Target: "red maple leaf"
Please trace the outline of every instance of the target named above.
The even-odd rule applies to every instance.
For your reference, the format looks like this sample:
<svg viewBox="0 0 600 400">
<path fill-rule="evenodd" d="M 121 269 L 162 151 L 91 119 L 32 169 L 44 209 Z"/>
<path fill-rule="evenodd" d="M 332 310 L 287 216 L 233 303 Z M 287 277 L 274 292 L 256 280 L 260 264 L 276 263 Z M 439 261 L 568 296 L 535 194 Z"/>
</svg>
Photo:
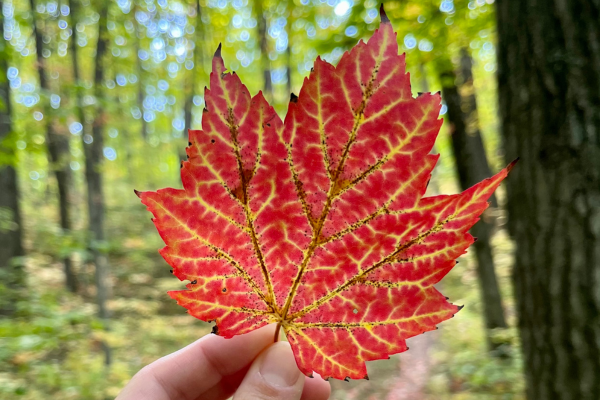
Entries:
<svg viewBox="0 0 600 400">
<path fill-rule="evenodd" d="M 380 359 L 407 350 L 405 339 L 430 330 L 460 310 L 432 286 L 452 269 L 457 259 L 475 239 L 467 232 L 488 205 L 487 200 L 507 174 L 510 167 L 458 195 L 423 197 L 438 155 L 429 155 L 441 125 L 439 94 L 425 94 L 413 99 L 403 54 L 399 56 L 396 35 L 386 19 L 367 43 L 361 41 L 334 66 L 318 58 L 310 75 L 306 78 L 298 97 L 292 96 L 284 123 L 260 92 L 253 98 L 235 73 L 227 73 L 219 51 L 214 55 L 201 130 L 189 131 L 188 161 L 182 164 L 181 176 L 184 188 L 137 193 L 154 216 L 154 222 L 166 245 L 160 252 L 179 279 L 188 281 L 187 290 L 169 292 L 170 296 L 200 320 L 216 322 L 214 333 L 227 337 L 246 333 L 273 322 L 283 327 L 301 371 L 310 376 L 314 370 L 326 378 L 366 378 L 365 361 Z"/>
</svg>

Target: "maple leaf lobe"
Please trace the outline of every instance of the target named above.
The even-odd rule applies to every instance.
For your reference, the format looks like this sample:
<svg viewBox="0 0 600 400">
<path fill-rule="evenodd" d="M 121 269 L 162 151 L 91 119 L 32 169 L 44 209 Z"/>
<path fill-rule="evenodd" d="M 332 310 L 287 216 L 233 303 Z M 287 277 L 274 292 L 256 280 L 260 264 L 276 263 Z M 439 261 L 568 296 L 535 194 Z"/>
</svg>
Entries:
<svg viewBox="0 0 600 400">
<path fill-rule="evenodd" d="M 334 66 L 318 57 L 298 96 L 291 94 L 288 112 L 283 122 L 260 93 L 252 97 L 237 75 L 226 71 L 219 46 L 214 58 L 201 129 L 189 131 L 188 160 L 182 163 L 181 174 L 183 188 L 136 193 L 154 216 L 153 221 L 166 245 L 160 252 L 180 280 L 190 282 L 185 289 L 168 293 L 198 319 L 216 322 L 213 333 L 228 337 L 246 333 L 272 322 L 282 325 L 301 371 L 310 377 L 314 370 L 325 378 L 348 379 L 367 378 L 365 361 L 385 358 L 408 349 L 405 339 L 436 328 L 437 324 L 453 316 L 461 308 L 452 304 L 432 286 L 445 276 L 474 240 L 468 231 L 488 205 L 487 200 L 514 164 L 458 195 L 423 197 L 438 156 L 429 154 L 441 126 L 439 94 L 423 94 L 413 98 L 403 55 L 398 55 L 397 37 L 383 11 L 381 25 L 368 42 L 360 42 Z"/>
</svg>

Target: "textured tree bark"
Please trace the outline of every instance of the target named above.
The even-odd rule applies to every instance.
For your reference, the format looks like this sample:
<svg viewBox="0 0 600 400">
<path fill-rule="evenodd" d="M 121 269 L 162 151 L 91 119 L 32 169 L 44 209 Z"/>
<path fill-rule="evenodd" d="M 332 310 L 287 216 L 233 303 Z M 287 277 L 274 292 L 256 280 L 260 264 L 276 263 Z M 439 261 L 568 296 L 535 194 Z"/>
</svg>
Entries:
<svg viewBox="0 0 600 400">
<path fill-rule="evenodd" d="M 90 238 L 89 249 L 93 257 L 95 268 L 95 279 L 97 294 L 98 316 L 104 323 L 105 329 L 108 329 L 109 315 L 107 304 L 109 293 L 108 280 L 109 270 L 108 259 L 100 247 L 105 238 L 104 229 L 104 209 L 105 209 L 102 174 L 104 115 L 102 102 L 104 94 L 102 88 L 104 77 L 104 66 L 103 61 L 107 48 L 107 19 L 109 2 L 99 2 L 98 38 L 94 66 L 94 95 L 96 99 L 95 115 L 93 119 L 91 132 L 87 127 L 81 90 L 77 84 L 77 105 L 78 116 L 84 128 L 82 136 L 85 159 L 85 174 L 87 186 L 87 197 L 89 221 L 88 229 Z M 79 82 L 80 74 L 76 48 L 76 30 L 73 30 L 71 51 L 75 81 Z M 79 5 L 76 0 L 70 0 L 72 25 L 76 27 Z M 107 343 L 102 342 L 102 347 L 105 354 L 105 364 L 109 365 L 111 361 L 111 350 Z"/>
<path fill-rule="evenodd" d="M 448 108 L 447 117 L 450 124 L 452 147 L 458 176 L 461 188 L 465 190 L 480 181 L 491 176 L 479 131 L 475 126 L 468 127 L 469 115 L 468 111 L 477 112 L 464 106 L 463 100 L 455 83 L 455 75 L 453 71 L 443 73 L 441 78 L 443 97 Z M 490 242 L 491 236 L 491 226 L 483 219 L 474 225 L 470 232 L 477 240 L 474 245 L 477 262 L 477 270 L 483 306 L 485 324 L 487 329 L 503 328 L 507 327 L 504 315 L 500 291 L 496 277 L 492 250 Z M 493 350 L 496 346 L 488 335 L 488 344 Z M 468 100 L 474 105 L 474 99 Z"/>
<path fill-rule="evenodd" d="M 17 296 L 12 296 L 25 286 L 24 272 L 21 263 L 15 261 L 15 257 L 24 256 L 22 241 L 22 229 L 19 205 L 19 192 L 16 171 L 11 165 L 0 165 L 0 210 L 7 219 L 0 226 L 0 272 L 2 276 L 2 282 L 8 292 L 0 305 L 0 315 L 9 315 L 14 312 Z M 0 30 L 2 34 L 0 38 L 0 143 L 4 143 L 4 141 L 11 131 L 11 115 L 10 86 L 7 78 L 8 60 L 8 45 L 3 35 L 4 18 L 0 12 Z M 14 148 L 7 146 L 3 146 L 0 151 L 9 153 L 9 158 L 14 155 Z M 0 11 L 4 3 L 0 0 Z"/>
<path fill-rule="evenodd" d="M 255 1 L 255 10 L 257 21 L 258 33 L 260 44 L 261 56 L 260 60 L 263 71 L 263 91 L 266 98 L 269 102 L 273 102 L 273 89 L 272 85 L 270 64 L 267 34 L 267 22 L 263 8 L 262 1 Z"/>
<path fill-rule="evenodd" d="M 521 160 L 507 181 L 509 227 L 516 244 L 514 282 L 527 385 L 528 399 L 600 399 L 600 3 L 596 0 L 498 0 L 497 5 L 498 33 L 498 79 L 500 110 L 506 158 L 510 160 L 520 156 Z"/>
<path fill-rule="evenodd" d="M 44 49 L 42 37 L 42 33 L 39 26 L 40 22 L 37 17 L 36 4 L 35 0 L 30 0 L 30 6 L 32 18 L 32 28 L 36 51 L 37 70 L 42 93 L 44 117 L 46 133 L 46 144 L 51 167 L 57 180 L 61 230 L 68 233 L 72 227 L 70 215 L 70 195 L 72 187 L 72 175 L 69 164 L 70 155 L 69 148 L 69 137 L 65 135 L 59 134 L 54 130 L 54 119 L 52 110 L 49 106 L 48 97 L 51 90 L 47 75 L 45 59 L 42 54 Z M 77 292 L 77 279 L 73 269 L 70 257 L 66 256 L 63 260 L 66 285 L 71 292 Z"/>
</svg>

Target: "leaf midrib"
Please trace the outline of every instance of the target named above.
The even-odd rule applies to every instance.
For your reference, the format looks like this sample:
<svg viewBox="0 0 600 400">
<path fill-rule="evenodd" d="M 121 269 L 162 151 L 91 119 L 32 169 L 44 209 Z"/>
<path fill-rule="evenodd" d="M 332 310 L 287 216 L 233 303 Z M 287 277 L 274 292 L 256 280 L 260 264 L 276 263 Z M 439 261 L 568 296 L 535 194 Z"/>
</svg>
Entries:
<svg viewBox="0 0 600 400">
<path fill-rule="evenodd" d="M 324 223 L 329 213 L 329 210 L 336 194 L 335 190 L 338 184 L 338 181 L 343 171 L 351 146 L 355 142 L 357 133 L 364 120 L 364 113 L 368 101 L 372 95 L 373 85 L 379 71 L 383 58 L 385 47 L 382 43 L 370 80 L 363 94 L 363 98 L 360 105 L 355 113 L 355 121 L 353 129 L 345 146 L 344 151 L 334 175 L 331 180 L 330 187 L 324 207 L 318 222 L 317 228 L 313 230 L 313 237 L 305 255 L 291 289 L 286 299 L 281 317 L 282 320 L 291 320 L 287 315 L 292 302 L 309 261 L 318 245 L 319 240 Z M 328 156 L 326 150 L 323 157 L 327 160 Z"/>
<path fill-rule="evenodd" d="M 249 206 L 248 185 L 244 172 L 242 159 L 238 139 L 238 125 L 236 124 L 232 106 L 229 98 L 227 98 L 228 108 L 228 114 L 227 125 L 229 129 L 236 159 L 242 192 L 242 199 L 237 199 L 241 203 L 245 214 L 254 251 L 260 266 L 267 290 L 267 298 L 264 299 L 266 304 L 273 312 L 277 312 L 278 308 L 275 299 L 273 287 L 260 246 L 254 224 L 254 220 Z M 260 151 L 257 155 L 257 161 L 252 174 L 256 174 L 256 166 L 259 163 Z M 261 108 L 260 113 L 259 121 L 262 121 L 263 114 Z M 263 125 L 259 123 L 259 129 Z"/>
</svg>

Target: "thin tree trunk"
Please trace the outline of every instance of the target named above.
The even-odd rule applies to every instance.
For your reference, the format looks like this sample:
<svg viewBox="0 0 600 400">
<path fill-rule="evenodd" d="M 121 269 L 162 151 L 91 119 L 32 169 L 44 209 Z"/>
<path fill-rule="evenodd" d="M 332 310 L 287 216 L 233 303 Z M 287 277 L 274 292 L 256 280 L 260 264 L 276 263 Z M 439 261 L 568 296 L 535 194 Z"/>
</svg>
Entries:
<svg viewBox="0 0 600 400">
<path fill-rule="evenodd" d="M 92 240 L 95 242 L 92 248 L 95 263 L 98 311 L 99 317 L 108 324 L 109 315 L 106 303 L 108 299 L 108 262 L 106 256 L 97 246 L 105 240 L 104 229 L 104 221 L 105 207 L 102 175 L 101 171 L 103 155 L 104 107 L 102 103 L 104 96 L 102 87 L 104 82 L 104 66 L 103 61 L 107 48 L 106 27 L 109 2 L 101 2 L 97 44 L 94 68 L 94 95 L 96 99 L 95 115 L 92 125 L 92 143 L 85 146 L 86 160 L 86 178 L 88 190 L 89 228 Z M 106 344 L 106 364 L 110 364 L 110 352 Z"/>
<path fill-rule="evenodd" d="M 197 93 L 197 74 L 204 69 L 204 46 L 205 44 L 204 29 L 202 21 L 202 8 L 199 0 L 195 0 L 196 14 L 196 23 L 194 35 L 194 40 L 195 46 L 193 55 L 194 67 L 188 73 L 186 79 L 186 96 L 184 104 L 184 115 L 185 133 L 192 128 L 193 112 L 193 100 Z"/>
<path fill-rule="evenodd" d="M 430 181 L 428 187 L 435 196 L 441 193 L 438 183 L 438 168 L 434 168 L 431 175 Z M 423 63 L 419 64 L 419 68 L 421 76 L 421 90 L 425 93 L 429 93 L 430 89 L 429 84 L 427 78 L 427 74 L 425 69 L 425 65 Z M 432 154 L 440 154 L 435 144 L 434 145 L 431 151 Z"/>
<path fill-rule="evenodd" d="M 480 130 L 472 68 L 473 60 L 467 49 L 462 48 L 461 53 L 459 73 L 460 83 L 460 109 L 462 113 L 464 123 L 460 130 L 456 130 L 452 137 L 452 146 L 457 159 L 456 167 L 463 190 L 492 175 L 487 158 L 484 144 Z M 486 317 L 486 327 L 490 329 L 507 327 L 502 305 L 502 300 L 495 272 L 495 266 L 491 241 L 493 235 L 494 221 L 487 210 L 480 221 L 470 231 L 477 240 L 474 245 L 478 268 L 478 277 L 480 282 Z M 488 336 L 488 343 L 492 349 L 496 348 L 500 343 L 495 342 L 496 338 Z M 497 209 L 497 200 L 495 194 L 490 197 L 490 206 Z M 456 115 L 458 110 L 451 113 Z"/>
<path fill-rule="evenodd" d="M 8 291 L 0 304 L 0 315 L 9 315 L 15 312 L 16 299 L 18 300 L 17 292 L 25 287 L 25 278 L 22 264 L 14 259 L 24 255 L 22 240 L 22 229 L 19 205 L 19 192 L 16 171 L 12 165 L 0 165 L 0 211 L 4 219 L 0 222 L 0 268 L 3 284 Z M 4 17 L 0 12 L 0 30 L 2 34 L 0 38 L 0 142 L 4 142 L 5 138 L 11 133 L 11 114 L 10 87 L 7 77 L 9 54 L 8 45 L 3 33 Z M 4 151 L 8 152 L 9 158 L 14 158 L 14 149 L 5 147 Z M 0 0 L 0 11 L 4 3 Z"/>
<path fill-rule="evenodd" d="M 480 181 L 492 175 L 481 171 L 490 171 L 484 154 L 475 154 L 482 151 L 480 145 L 481 139 L 478 134 L 478 130 L 474 132 L 467 126 L 468 116 L 461 107 L 462 100 L 455 82 L 455 73 L 451 71 L 442 74 L 442 93 L 448 109 L 447 115 L 451 133 L 453 150 L 457 172 L 461 188 L 465 190 Z M 483 219 L 473 226 L 471 233 L 478 239 L 474 244 L 477 261 L 477 270 L 483 306 L 485 324 L 487 329 L 507 328 L 502 305 L 501 296 L 494 268 L 494 264 L 490 238 L 491 227 Z M 490 348 L 496 347 L 488 335 Z"/>
<path fill-rule="evenodd" d="M 127 182 L 133 183 L 134 169 L 134 165 L 132 145 L 133 138 L 131 137 L 130 128 L 127 124 L 122 127 L 121 134 L 123 139 L 125 153 L 125 157 L 127 168 L 126 177 L 127 175 Z M 127 102 L 122 100 L 122 97 L 117 93 L 115 96 L 115 103 L 120 104 L 119 111 L 119 118 L 124 121 L 128 120 L 132 116 L 128 111 Z M 129 189 L 126 195 L 129 195 L 130 191 Z"/>
<path fill-rule="evenodd" d="M 202 7 L 199 0 L 195 0 L 196 14 L 196 23 L 193 40 L 195 44 L 193 55 L 194 67 L 188 71 L 186 77 L 184 109 L 184 130 L 186 134 L 192 129 L 193 115 L 193 99 L 198 93 L 198 84 L 197 79 L 199 72 L 204 71 L 205 63 L 205 51 L 204 47 L 206 43 L 206 38 L 205 31 L 202 20 Z M 185 147 L 179 145 L 178 152 L 180 162 L 187 159 Z M 186 135 L 186 145 L 188 141 Z"/>
<path fill-rule="evenodd" d="M 287 84 L 286 88 L 287 90 L 287 94 L 286 99 L 291 96 L 293 83 L 292 80 L 292 51 L 291 53 L 292 40 L 291 36 L 292 32 L 292 19 L 294 4 L 292 0 L 287 0 L 287 11 L 286 32 L 288 41 L 286 51 L 286 64 Z"/>
<path fill-rule="evenodd" d="M 70 8 L 69 20 L 72 31 L 70 38 L 69 49 L 72 67 L 72 81 L 74 90 L 75 106 L 74 105 L 75 117 L 78 119 L 82 126 L 81 137 L 83 138 L 88 131 L 83 102 L 83 83 L 80 78 L 80 71 L 78 57 L 78 47 L 77 42 L 78 32 L 76 28 L 77 27 L 78 19 L 79 0 L 65 0 L 65 2 Z M 85 212 L 78 207 L 79 217 L 83 217 Z M 81 285 L 85 286 L 90 282 L 84 281 L 80 281 Z M 84 148 L 86 143 L 82 143 Z"/>
<path fill-rule="evenodd" d="M 288 41 L 288 46 L 286 50 L 286 63 L 287 85 L 286 84 L 287 93 L 291 95 L 292 91 L 292 56 L 290 47 L 291 45 Z"/>
<path fill-rule="evenodd" d="M 263 71 L 263 91 L 266 98 L 269 102 L 273 102 L 273 89 L 272 85 L 270 64 L 267 33 L 267 22 L 263 8 L 262 1 L 254 1 L 257 21 L 258 33 L 260 44 L 260 48 L 261 54 L 260 59 L 261 67 Z"/>
<path fill-rule="evenodd" d="M 46 136 L 46 141 L 48 153 L 50 161 L 50 168 L 54 172 L 57 182 L 61 229 L 66 233 L 72 229 L 70 214 L 70 194 L 72 187 L 72 175 L 69 164 L 70 155 L 69 150 L 69 139 L 68 135 L 62 135 L 56 132 L 54 128 L 54 118 L 52 110 L 49 106 L 48 97 L 51 90 L 49 84 L 46 68 L 46 62 L 42 54 L 43 50 L 43 45 L 42 34 L 40 30 L 40 22 L 37 17 L 36 4 L 35 0 L 30 0 L 30 6 L 32 18 L 32 29 L 35 43 L 36 53 L 37 69 L 42 96 Z M 66 256 L 63 261 L 66 284 L 67 288 L 72 292 L 77 292 L 77 280 L 72 265 L 70 256 Z"/>
<path fill-rule="evenodd" d="M 140 29 L 139 23 L 135 17 L 135 13 L 139 8 L 137 0 L 134 0 L 133 14 L 134 33 L 136 40 L 135 48 L 136 68 L 138 77 L 137 92 L 137 99 L 138 107 L 141 113 L 141 132 L 142 136 L 146 141 L 148 134 L 148 124 L 144 118 L 144 81 L 145 83 L 144 75 L 145 75 L 141 59 L 139 56 L 139 51 L 141 48 L 141 41 L 143 33 L 143 29 Z"/>
<path fill-rule="evenodd" d="M 467 173 L 471 175 L 474 183 L 468 183 L 469 186 L 491 176 L 492 172 L 489 165 L 483 140 L 480 130 L 478 113 L 477 108 L 476 93 L 474 85 L 472 68 L 473 64 L 473 60 L 467 49 L 463 48 L 461 51 L 459 74 L 460 82 L 459 90 L 461 97 L 461 107 L 464 116 L 466 139 L 471 150 L 468 155 L 474 168 Z M 498 203 L 494 193 L 490 198 L 491 207 L 498 208 Z M 466 177 L 466 174 L 461 174 Z"/>
<path fill-rule="evenodd" d="M 105 207 L 101 172 L 103 152 L 103 140 L 104 118 L 102 101 L 103 97 L 102 86 L 104 79 L 103 59 L 107 50 L 106 27 L 109 2 L 101 2 L 99 13 L 97 50 L 94 65 L 94 93 L 96 100 L 96 107 L 91 132 L 87 127 L 80 84 L 76 85 L 78 116 L 84 128 L 82 134 L 85 159 L 85 174 L 87 187 L 90 245 L 90 251 L 93 256 L 95 268 L 95 279 L 97 294 L 98 316 L 104 323 L 105 329 L 108 329 L 109 312 L 106 305 L 108 298 L 108 277 L 109 269 L 107 257 L 100 248 L 101 243 L 105 240 L 104 229 L 104 211 Z M 72 46 L 71 50 L 75 82 L 80 82 L 80 74 L 76 46 L 76 30 L 73 29 Z M 79 5 L 76 0 L 71 0 L 71 15 L 74 22 L 71 26 L 76 26 Z M 111 364 L 111 350 L 107 343 L 102 342 L 106 365 Z"/>
<path fill-rule="evenodd" d="M 507 180 L 507 193 L 510 230 L 516 245 L 513 275 L 527 386 L 528 399 L 585 400 L 600 400 L 600 22 L 600 2 L 589 0 L 502 0 L 497 2 L 498 36 L 498 81 L 499 101 L 506 160 L 522 158 Z"/>
</svg>

